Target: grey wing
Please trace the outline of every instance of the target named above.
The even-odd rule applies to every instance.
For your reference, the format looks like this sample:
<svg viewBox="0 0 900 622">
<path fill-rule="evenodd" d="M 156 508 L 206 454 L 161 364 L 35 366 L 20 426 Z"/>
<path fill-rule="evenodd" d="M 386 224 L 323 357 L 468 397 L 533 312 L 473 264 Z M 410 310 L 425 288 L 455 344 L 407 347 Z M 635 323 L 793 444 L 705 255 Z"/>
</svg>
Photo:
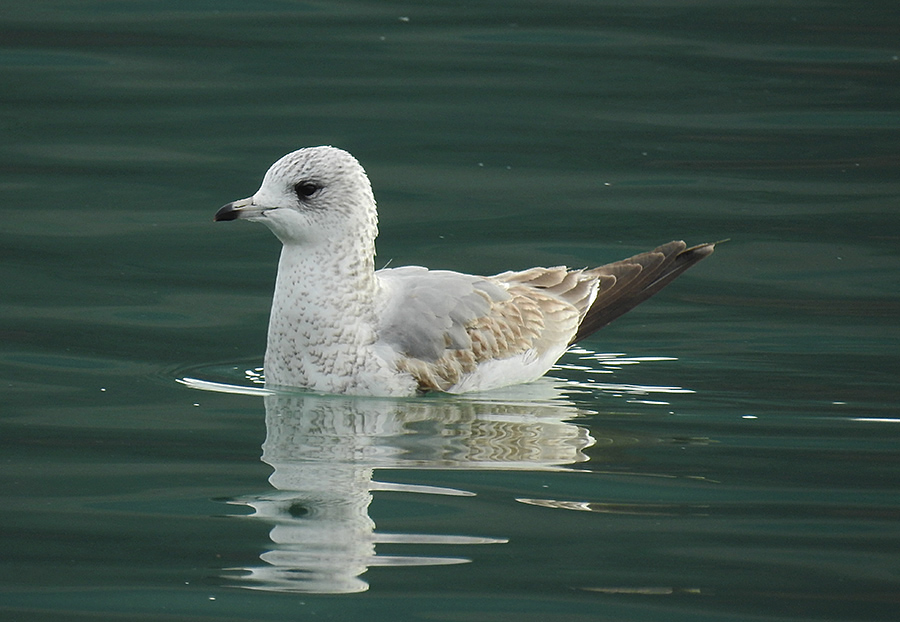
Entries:
<svg viewBox="0 0 900 622">
<path fill-rule="evenodd" d="M 476 372 L 481 363 L 501 360 L 525 362 L 532 359 L 540 359 L 544 373 L 568 345 L 589 335 L 656 293 L 680 274 L 713 251 L 715 244 L 704 244 L 689 248 L 682 242 L 671 242 L 649 252 L 597 268 L 569 270 L 563 266 L 502 273 L 487 278 L 446 271 L 432 271 L 419 267 L 407 267 L 377 271 L 385 295 L 379 317 L 378 340 L 394 352 L 398 370 L 410 373 L 417 381 L 421 390 L 448 390 Z"/>
<path fill-rule="evenodd" d="M 589 294 L 565 268 L 535 269 L 519 273 L 506 273 L 492 277 L 481 277 L 445 271 L 431 271 L 417 267 L 405 267 L 377 272 L 388 295 L 379 323 L 379 342 L 388 345 L 397 355 L 396 368 L 411 374 L 417 381 L 421 390 L 448 390 L 476 371 L 480 364 L 531 353 L 537 359 L 566 346 L 574 333 L 582 313 L 557 291 L 575 288 L 583 297 Z"/>
<path fill-rule="evenodd" d="M 433 271 L 419 267 L 411 266 L 400 268 L 379 270 L 377 274 L 389 296 L 379 322 L 379 341 L 386 343 L 405 356 L 433 362 L 441 358 L 447 349 L 460 350 L 472 348 L 472 341 L 467 329 L 480 318 L 489 315 L 493 306 L 510 298 L 504 287 L 480 277 L 447 271 Z"/>
</svg>

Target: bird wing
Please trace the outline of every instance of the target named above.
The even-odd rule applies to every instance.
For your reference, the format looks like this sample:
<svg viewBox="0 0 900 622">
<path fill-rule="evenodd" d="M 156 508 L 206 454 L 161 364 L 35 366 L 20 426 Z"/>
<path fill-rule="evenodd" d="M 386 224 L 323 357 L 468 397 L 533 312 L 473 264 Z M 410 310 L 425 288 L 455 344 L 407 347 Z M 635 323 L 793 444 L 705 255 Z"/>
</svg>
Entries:
<svg viewBox="0 0 900 622">
<path fill-rule="evenodd" d="M 683 241 L 672 241 L 647 252 L 619 261 L 585 271 L 586 274 L 595 276 L 601 281 L 597 294 L 586 313 L 571 343 L 584 339 L 657 293 L 685 271 L 713 252 L 717 243 L 705 243 L 688 248 Z"/>
<path fill-rule="evenodd" d="M 475 373 L 486 363 L 506 360 L 510 364 L 491 385 L 505 384 L 503 376 L 515 383 L 526 369 L 529 380 L 543 375 L 562 353 L 574 335 L 583 311 L 564 295 L 571 291 L 570 298 L 586 307 L 592 296 L 594 278 L 577 278 L 583 271 L 569 271 L 565 268 L 535 268 L 521 272 L 507 272 L 491 277 L 482 277 L 447 271 L 432 271 L 419 267 L 403 267 L 376 272 L 387 295 L 380 317 L 378 339 L 397 353 L 396 367 L 415 376 L 421 390 L 452 390 Z"/>
<path fill-rule="evenodd" d="M 459 391 L 490 388 L 536 379 L 548 371 L 569 345 L 592 334 L 661 290 L 683 272 L 713 252 L 715 244 L 703 244 L 689 248 L 682 241 L 673 241 L 639 255 L 592 269 L 538 268 L 483 277 L 447 271 L 431 271 L 419 266 L 378 270 L 385 298 L 379 318 L 378 341 L 392 349 L 398 370 L 410 373 L 417 381 L 420 390 Z"/>
</svg>

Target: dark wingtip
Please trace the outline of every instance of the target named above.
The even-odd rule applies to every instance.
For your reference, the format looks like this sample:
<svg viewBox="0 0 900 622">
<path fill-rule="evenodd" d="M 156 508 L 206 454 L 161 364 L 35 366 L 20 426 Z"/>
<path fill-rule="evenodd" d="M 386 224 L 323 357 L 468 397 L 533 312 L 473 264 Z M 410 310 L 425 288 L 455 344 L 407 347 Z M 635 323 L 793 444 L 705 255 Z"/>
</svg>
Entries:
<svg viewBox="0 0 900 622">
<path fill-rule="evenodd" d="M 571 343 L 584 339 L 657 293 L 685 271 L 714 252 L 716 245 L 728 240 L 701 244 L 687 248 L 683 241 L 672 241 L 651 251 L 596 269 L 611 272 L 619 271 L 634 264 L 641 269 L 627 271 L 621 275 L 615 274 L 618 278 L 608 290 L 605 296 L 598 296 L 594 303 L 588 311 Z"/>
<path fill-rule="evenodd" d="M 684 250 L 679 253 L 679 256 L 684 255 L 692 257 L 696 261 L 698 261 L 713 253 L 718 244 L 725 242 L 729 240 L 722 240 L 716 242 L 699 244 Z"/>
</svg>

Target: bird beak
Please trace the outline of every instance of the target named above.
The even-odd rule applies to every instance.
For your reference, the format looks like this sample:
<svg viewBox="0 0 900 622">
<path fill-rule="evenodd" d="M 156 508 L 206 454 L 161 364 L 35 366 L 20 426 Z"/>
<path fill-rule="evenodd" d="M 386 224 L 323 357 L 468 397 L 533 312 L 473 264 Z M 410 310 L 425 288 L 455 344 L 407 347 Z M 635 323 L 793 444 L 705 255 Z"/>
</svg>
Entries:
<svg viewBox="0 0 900 622">
<path fill-rule="evenodd" d="M 247 219 L 262 216 L 265 208 L 257 205 L 253 203 L 253 198 L 251 197 L 229 203 L 221 207 L 214 215 L 214 221 L 229 221 L 239 219 Z"/>
</svg>

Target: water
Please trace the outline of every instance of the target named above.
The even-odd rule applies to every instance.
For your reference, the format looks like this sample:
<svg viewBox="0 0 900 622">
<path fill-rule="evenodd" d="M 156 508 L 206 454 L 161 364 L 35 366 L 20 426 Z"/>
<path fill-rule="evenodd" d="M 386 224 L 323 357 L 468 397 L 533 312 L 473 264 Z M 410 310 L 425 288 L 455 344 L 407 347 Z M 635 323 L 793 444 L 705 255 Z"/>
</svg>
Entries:
<svg viewBox="0 0 900 622">
<path fill-rule="evenodd" d="M 457 4 L 76 2 L 9 3 L 0 18 L 2 270 L 0 611 L 7 620 L 161 619 L 576 620 L 894 620 L 900 591 L 898 361 L 900 301 L 898 133 L 900 15 L 892 3 L 507 3 Z M 401 401 L 254 395 L 278 245 L 263 227 L 210 221 L 217 206 L 252 193 L 269 163 L 296 147 L 324 143 L 345 147 L 366 165 L 382 209 L 378 265 L 411 263 L 483 273 L 540 265 L 590 265 L 617 259 L 675 238 L 730 241 L 660 295 L 568 353 L 549 380 L 485 397 L 434 396 Z M 247 387 L 249 395 L 214 391 L 216 382 Z"/>
</svg>

